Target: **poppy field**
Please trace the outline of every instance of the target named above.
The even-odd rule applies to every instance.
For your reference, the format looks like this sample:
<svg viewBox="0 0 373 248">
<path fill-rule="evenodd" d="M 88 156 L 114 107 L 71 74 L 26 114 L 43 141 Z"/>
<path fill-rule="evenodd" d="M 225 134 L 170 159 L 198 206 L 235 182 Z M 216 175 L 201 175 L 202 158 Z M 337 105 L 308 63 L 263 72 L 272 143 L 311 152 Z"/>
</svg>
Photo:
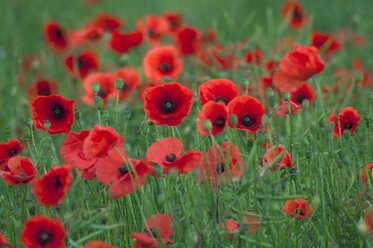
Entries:
<svg viewBox="0 0 373 248">
<path fill-rule="evenodd" d="M 158 1 L 81 0 L 51 1 L 2 0 L 0 10 L 0 107 L 0 247 L 15 248 L 71 248 L 248 247 L 373 247 L 373 110 L 372 53 L 373 23 L 369 20 L 373 4 L 368 0 L 354 1 L 340 0 L 324 1 L 276 0 L 228 1 L 222 0 Z"/>
</svg>

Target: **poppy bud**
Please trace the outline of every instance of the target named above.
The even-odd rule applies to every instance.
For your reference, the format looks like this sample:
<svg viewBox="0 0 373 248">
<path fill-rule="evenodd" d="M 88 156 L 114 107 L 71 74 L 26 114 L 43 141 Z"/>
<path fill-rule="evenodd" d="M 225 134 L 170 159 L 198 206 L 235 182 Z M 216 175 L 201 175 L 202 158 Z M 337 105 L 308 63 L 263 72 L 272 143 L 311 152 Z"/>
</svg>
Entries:
<svg viewBox="0 0 373 248">
<path fill-rule="evenodd" d="M 288 92 L 282 92 L 282 99 L 283 97 L 284 101 L 289 102 L 289 101 L 291 97 L 290 93 Z"/>
<path fill-rule="evenodd" d="M 125 54 L 121 56 L 119 60 L 119 63 L 120 67 L 123 67 L 127 64 L 128 60 L 128 56 Z"/>
<path fill-rule="evenodd" d="M 314 210 L 318 209 L 320 207 L 321 203 L 321 202 L 320 198 L 317 194 L 313 199 L 311 203 L 312 206 Z"/>
<path fill-rule="evenodd" d="M 30 129 L 28 127 L 24 127 L 22 130 L 22 134 L 25 139 L 29 139 L 31 136 Z"/>
<path fill-rule="evenodd" d="M 31 127 L 33 126 L 33 120 L 30 118 L 28 118 L 27 123 L 28 126 Z"/>
<path fill-rule="evenodd" d="M 123 79 L 119 78 L 118 77 L 115 81 L 115 87 L 118 91 L 122 89 L 124 83 Z"/>
<path fill-rule="evenodd" d="M 99 96 L 95 96 L 93 99 L 95 107 L 99 110 L 102 110 L 103 108 L 103 101 L 101 97 Z"/>
<path fill-rule="evenodd" d="M 78 108 L 74 108 L 74 111 L 75 119 L 80 120 L 81 116 L 81 114 Z"/>
<path fill-rule="evenodd" d="M 339 109 L 338 109 L 337 110 L 336 108 L 335 113 L 338 120 L 341 112 Z"/>
<path fill-rule="evenodd" d="M 158 195 L 157 200 L 160 206 L 164 205 L 166 200 L 166 197 L 164 193 L 162 193 Z"/>
<path fill-rule="evenodd" d="M 208 131 L 210 131 L 212 128 L 212 124 L 210 120 L 209 119 L 205 119 L 203 122 L 203 127 Z"/>
<path fill-rule="evenodd" d="M 51 122 L 48 120 L 45 120 L 44 122 L 44 126 L 47 131 L 50 127 L 51 125 Z"/>
<path fill-rule="evenodd" d="M 162 78 L 162 82 L 167 83 L 171 83 L 172 82 L 172 78 L 167 76 Z"/>
<path fill-rule="evenodd" d="M 238 120 L 236 115 L 235 114 L 231 114 L 230 116 L 230 120 L 233 127 L 236 127 L 237 125 Z"/>
<path fill-rule="evenodd" d="M 359 221 L 359 223 L 357 225 L 357 229 L 359 233 L 362 237 L 368 237 L 369 235 L 369 230 L 367 226 L 363 221 Z"/>
<path fill-rule="evenodd" d="M 98 93 L 100 89 L 100 85 L 99 82 L 96 81 L 91 84 L 92 90 L 97 96 L 97 92 Z"/>
<path fill-rule="evenodd" d="M 302 102 L 303 109 L 308 109 L 310 106 L 310 101 L 308 99 L 304 99 Z"/>
<path fill-rule="evenodd" d="M 329 131 L 330 131 L 334 132 L 335 122 L 333 121 L 331 121 L 328 123 L 328 127 Z"/>
</svg>

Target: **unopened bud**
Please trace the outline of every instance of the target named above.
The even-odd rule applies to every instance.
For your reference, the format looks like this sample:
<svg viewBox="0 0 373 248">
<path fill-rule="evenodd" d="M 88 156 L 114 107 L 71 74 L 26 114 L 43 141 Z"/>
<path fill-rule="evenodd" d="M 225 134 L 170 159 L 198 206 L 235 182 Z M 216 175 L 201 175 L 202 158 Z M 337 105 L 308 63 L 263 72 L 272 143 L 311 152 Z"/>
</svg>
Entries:
<svg viewBox="0 0 373 248">
<path fill-rule="evenodd" d="M 98 110 L 102 110 L 103 108 L 103 99 L 99 96 L 94 96 L 93 101 L 95 106 Z"/>
<path fill-rule="evenodd" d="M 91 86 L 93 92 L 97 95 L 98 91 L 99 93 L 100 87 L 100 83 L 96 81 L 92 83 Z"/>
<path fill-rule="evenodd" d="M 121 88 L 122 88 L 124 83 L 123 79 L 119 78 L 118 77 L 115 81 L 115 87 L 117 90 L 121 90 Z"/>
</svg>

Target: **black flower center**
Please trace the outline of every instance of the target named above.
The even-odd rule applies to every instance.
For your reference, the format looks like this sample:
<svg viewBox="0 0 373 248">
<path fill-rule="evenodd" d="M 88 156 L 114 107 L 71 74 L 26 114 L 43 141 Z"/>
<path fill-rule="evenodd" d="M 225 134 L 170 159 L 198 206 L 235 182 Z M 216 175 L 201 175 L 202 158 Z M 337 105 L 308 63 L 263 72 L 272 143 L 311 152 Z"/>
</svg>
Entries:
<svg viewBox="0 0 373 248">
<path fill-rule="evenodd" d="M 151 227 L 148 231 L 151 236 L 156 238 L 157 236 L 155 230 L 152 228 Z"/>
<path fill-rule="evenodd" d="M 296 211 L 295 209 L 295 214 L 298 215 L 304 216 L 305 215 L 303 211 L 301 209 L 297 209 Z"/>
<path fill-rule="evenodd" d="M 247 114 L 243 116 L 242 119 L 242 124 L 247 127 L 251 127 L 254 123 L 254 119 L 251 115 Z"/>
<path fill-rule="evenodd" d="M 220 174 L 224 173 L 225 169 L 225 165 L 224 162 L 221 162 L 217 164 L 216 168 L 216 172 L 218 172 Z"/>
<path fill-rule="evenodd" d="M 83 58 L 79 58 L 78 60 L 79 68 L 83 68 L 86 67 L 87 63 L 87 60 Z"/>
<path fill-rule="evenodd" d="M 103 98 L 105 97 L 107 93 L 106 89 L 102 88 L 100 88 L 97 94 L 99 96 Z"/>
<path fill-rule="evenodd" d="M 346 122 L 344 125 L 344 128 L 347 129 L 351 129 L 353 126 L 354 125 L 350 122 Z"/>
<path fill-rule="evenodd" d="M 170 25 L 172 29 L 174 29 L 178 27 L 178 21 L 176 20 L 170 20 Z"/>
<path fill-rule="evenodd" d="M 176 155 L 173 153 L 166 155 L 166 157 L 165 158 L 167 162 L 172 162 L 176 160 Z"/>
<path fill-rule="evenodd" d="M 128 173 L 129 172 L 128 167 L 129 166 L 125 163 L 121 164 L 121 165 L 118 169 L 119 173 L 124 175 Z"/>
<path fill-rule="evenodd" d="M 54 183 L 56 187 L 60 187 L 62 184 L 59 177 L 57 177 L 54 179 Z"/>
<path fill-rule="evenodd" d="M 13 148 L 9 150 L 8 155 L 11 156 L 15 155 L 17 153 L 17 149 L 16 149 Z"/>
<path fill-rule="evenodd" d="M 63 40 L 64 38 L 64 34 L 61 29 L 56 28 L 54 31 L 54 36 L 59 40 Z"/>
<path fill-rule="evenodd" d="M 165 112 L 169 113 L 174 111 L 175 106 L 175 102 L 174 101 L 170 99 L 165 99 L 167 100 L 164 100 L 162 104 L 162 108 Z"/>
<path fill-rule="evenodd" d="M 306 97 L 302 94 L 298 94 L 296 97 L 297 101 L 300 103 L 302 103 L 305 98 Z"/>
<path fill-rule="evenodd" d="M 216 97 L 215 102 L 224 102 L 222 103 L 227 104 L 226 99 L 224 97 L 220 96 L 218 97 Z"/>
<path fill-rule="evenodd" d="M 166 73 L 170 71 L 171 67 L 171 65 L 167 62 L 163 62 L 160 66 L 160 68 L 161 72 Z"/>
<path fill-rule="evenodd" d="M 221 128 L 225 126 L 225 124 L 226 120 L 222 117 L 219 117 L 215 119 L 214 124 L 215 126 Z"/>
<path fill-rule="evenodd" d="M 38 94 L 41 96 L 49 96 L 50 94 L 50 92 L 46 90 L 42 91 Z"/>
<path fill-rule="evenodd" d="M 48 231 L 41 231 L 43 232 L 39 233 L 38 238 L 38 242 L 43 245 L 45 245 L 51 243 L 52 239 L 52 234 Z"/>
<path fill-rule="evenodd" d="M 293 19 L 299 21 L 302 19 L 302 16 L 298 9 L 295 9 L 293 13 Z"/>
<path fill-rule="evenodd" d="M 53 107 L 52 112 L 52 116 L 58 118 L 62 117 L 64 114 L 64 110 L 61 106 L 57 105 Z"/>
<path fill-rule="evenodd" d="M 156 35 L 156 31 L 152 29 L 149 29 L 148 32 L 148 36 L 150 36 L 151 37 Z"/>
<path fill-rule="evenodd" d="M 122 91 L 126 91 L 129 87 L 128 83 L 124 82 L 122 88 L 121 89 Z"/>
</svg>

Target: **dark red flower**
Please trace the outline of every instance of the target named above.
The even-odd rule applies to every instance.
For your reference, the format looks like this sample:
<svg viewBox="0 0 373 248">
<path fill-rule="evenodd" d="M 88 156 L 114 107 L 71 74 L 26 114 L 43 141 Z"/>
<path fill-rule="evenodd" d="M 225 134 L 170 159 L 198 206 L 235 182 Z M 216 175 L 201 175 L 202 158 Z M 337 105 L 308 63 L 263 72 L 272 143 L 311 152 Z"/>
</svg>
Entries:
<svg viewBox="0 0 373 248">
<path fill-rule="evenodd" d="M 30 184 L 35 177 L 37 173 L 35 166 L 32 162 L 30 158 L 26 157 L 11 157 L 7 162 L 7 169 L 9 170 L 0 170 L 0 174 L 4 181 L 10 185 L 18 185 L 19 183 L 26 184 Z"/>
<path fill-rule="evenodd" d="M 173 231 L 172 226 L 171 218 L 169 214 L 156 214 L 146 220 L 146 224 L 144 226 L 146 233 L 132 233 L 131 238 L 136 240 L 136 244 L 135 242 L 134 248 L 151 248 L 162 247 L 162 243 L 158 239 L 158 233 L 164 244 L 172 244 L 173 242 L 169 237 L 174 234 L 174 229 Z"/>
<path fill-rule="evenodd" d="M 353 133 L 357 127 L 360 119 L 360 115 L 359 115 L 357 110 L 356 110 L 352 107 L 348 107 L 340 109 L 340 115 L 338 119 L 335 112 L 335 109 L 329 117 L 327 121 L 327 125 L 330 121 L 334 121 L 334 137 L 339 137 L 344 135 L 344 130 L 349 130 L 353 135 Z M 340 126 L 341 130 L 339 128 Z"/>
<path fill-rule="evenodd" d="M 258 222 L 261 220 L 258 218 L 253 216 L 249 216 L 245 215 L 244 217 L 244 221 L 242 222 L 237 221 L 229 219 L 225 219 L 225 220 L 221 225 L 221 226 L 224 231 L 231 232 L 238 232 L 239 230 L 240 225 L 244 225 L 248 227 L 246 227 L 246 232 L 254 232 L 258 229 L 259 225 L 253 225 L 249 223 Z M 230 235 L 227 235 L 229 239 L 233 238 L 233 234 L 228 234 Z M 252 215 L 256 215 L 256 213 L 252 212 L 248 212 Z"/>
<path fill-rule="evenodd" d="M 291 101 L 296 104 L 302 106 L 302 102 L 305 100 L 308 100 L 311 106 L 313 100 L 315 100 L 314 90 L 313 89 L 311 85 L 305 82 L 301 85 L 301 86 L 294 91 L 292 92 L 290 92 L 291 97 L 290 100 Z"/>
<path fill-rule="evenodd" d="M 44 33 L 47 45 L 48 44 L 52 44 L 55 50 L 62 50 L 67 48 L 69 44 L 69 35 L 67 31 L 57 22 L 53 21 L 49 21 L 46 25 L 44 29 Z"/>
<path fill-rule="evenodd" d="M 361 177 L 361 179 L 363 183 L 367 190 L 368 190 L 367 175 L 366 176 L 367 171 L 370 175 L 368 177 L 371 176 L 373 176 L 373 163 L 368 163 L 363 169 L 360 175 Z"/>
<path fill-rule="evenodd" d="M 65 248 L 65 242 L 66 234 L 65 229 L 62 223 L 57 219 L 50 218 L 41 215 L 37 215 L 30 218 L 24 225 L 20 240 L 28 248 Z"/>
<path fill-rule="evenodd" d="M 285 203 L 285 205 L 283 211 L 292 217 L 294 217 L 297 219 L 302 219 L 307 218 L 312 216 L 313 209 L 311 205 L 306 200 L 299 198 L 300 199 L 287 200 Z"/>
<path fill-rule="evenodd" d="M 181 54 L 186 55 L 190 55 L 198 53 L 202 48 L 202 33 L 198 30 L 195 28 L 191 26 L 180 28 L 175 37 L 175 44 Z"/>
<path fill-rule="evenodd" d="M 353 64 L 356 70 L 359 72 L 363 73 L 363 79 L 361 83 L 361 87 L 364 88 L 369 88 L 371 84 L 371 77 L 369 72 L 364 69 L 363 70 L 362 64 L 360 59 L 356 58 L 353 62 Z"/>
<path fill-rule="evenodd" d="M 128 33 L 121 33 L 117 31 L 112 32 L 111 34 L 111 38 L 109 42 L 109 47 L 114 51 L 121 54 L 121 53 L 125 53 L 132 48 L 139 46 L 143 41 L 143 35 L 141 31 L 139 30 L 135 30 L 135 31 Z"/>
<path fill-rule="evenodd" d="M 367 212 L 365 216 L 364 217 L 364 222 L 366 225 L 368 229 L 369 234 L 372 235 L 373 235 L 373 208 L 370 208 Z"/>
<path fill-rule="evenodd" d="M 119 18 L 105 13 L 101 13 L 96 17 L 90 25 L 98 27 L 106 31 L 111 31 L 116 30 L 123 26 L 123 21 Z"/>
<path fill-rule="evenodd" d="M 114 128 L 101 126 L 102 125 L 96 125 L 90 132 L 88 136 L 84 139 L 83 150 L 85 155 L 87 159 L 99 158 L 107 154 L 109 150 L 113 149 L 115 147 L 120 147 L 124 144 L 124 140 L 122 136 L 116 132 Z"/>
<path fill-rule="evenodd" d="M 140 81 L 140 76 L 138 72 L 134 68 L 130 67 L 124 67 L 118 70 L 117 70 L 115 74 L 117 78 L 118 78 L 122 79 L 124 83 L 120 91 L 119 92 L 119 100 L 122 101 L 126 100 L 131 93 L 136 89 Z M 113 91 L 113 98 L 116 99 L 117 95 L 117 91 Z"/>
<path fill-rule="evenodd" d="M 101 27 L 97 26 L 89 26 L 80 30 L 73 32 L 72 37 L 72 42 L 73 42 L 75 46 L 82 46 L 86 44 L 88 40 L 89 41 L 96 41 L 100 39 L 104 34 L 104 30 Z"/>
<path fill-rule="evenodd" d="M 174 81 L 176 81 L 182 71 L 183 67 L 183 60 L 179 58 L 177 51 L 174 47 L 170 46 L 159 46 L 161 47 L 156 47 L 148 51 L 143 60 L 143 67 L 144 73 L 149 79 L 159 83 L 164 77 L 170 77 Z"/>
<path fill-rule="evenodd" d="M 260 66 L 264 56 L 263 52 L 259 49 L 257 47 L 254 51 L 254 52 L 252 50 L 248 50 L 245 57 L 245 62 L 249 64 L 253 62 L 255 62 L 256 66 Z M 253 55 L 254 54 L 254 57 Z"/>
<path fill-rule="evenodd" d="M 259 129 L 259 125 L 261 124 L 262 117 L 265 113 L 265 108 L 261 101 L 249 95 L 242 95 L 244 96 L 239 96 L 230 101 L 228 105 L 230 115 L 234 114 L 237 118 L 237 125 L 233 126 L 230 117 L 228 124 L 230 127 L 248 131 L 255 132 Z"/>
<path fill-rule="evenodd" d="M 188 150 L 185 154 L 181 155 L 183 144 L 179 139 L 171 137 L 167 137 L 152 144 L 148 149 L 146 153 L 146 157 L 149 162 L 155 163 L 162 167 L 164 174 L 168 175 L 171 170 L 176 170 L 178 174 L 191 173 L 197 168 L 199 168 L 203 160 L 203 152 L 196 152 L 193 150 Z"/>
<path fill-rule="evenodd" d="M 87 243 L 84 246 L 84 248 L 116 248 L 104 242 L 100 241 L 91 241 Z"/>
<path fill-rule="evenodd" d="M 206 136 L 210 135 L 209 131 L 205 129 L 204 124 L 205 121 L 210 121 L 212 126 L 211 132 L 213 136 L 215 136 L 220 133 L 222 133 L 225 129 L 227 125 L 228 113 L 228 109 L 223 102 L 208 101 L 203 107 L 200 111 L 198 115 L 197 123 L 197 127 L 199 131 L 202 136 Z"/>
<path fill-rule="evenodd" d="M 175 12 L 166 12 L 164 13 L 163 14 L 163 18 L 167 21 L 168 25 L 168 32 L 171 34 L 175 33 L 180 28 L 182 24 L 182 20 L 180 14 Z"/>
<path fill-rule="evenodd" d="M 283 7 L 282 12 L 282 18 L 284 19 L 288 19 L 289 21 L 289 26 L 294 29 L 298 29 L 303 27 L 304 25 L 308 23 L 308 19 L 302 6 L 299 2 L 295 1 L 287 1 Z"/>
<path fill-rule="evenodd" d="M 68 70 L 73 77 L 77 74 L 75 72 L 77 68 L 78 70 L 80 79 L 84 79 L 89 73 L 98 69 L 99 67 L 99 62 L 95 52 L 93 51 L 85 51 L 80 53 L 77 59 L 74 58 L 73 55 L 69 55 L 65 60 L 65 65 Z M 75 64 L 77 61 L 77 65 Z"/>
<path fill-rule="evenodd" d="M 105 106 L 109 98 L 109 96 L 115 94 L 116 89 L 115 88 L 115 81 L 116 77 L 115 74 L 111 73 L 97 73 L 99 72 L 88 75 L 84 80 L 83 85 L 86 94 L 87 95 L 83 96 L 82 101 L 93 106 L 94 106 L 93 97 L 94 99 L 95 94 L 92 90 L 92 83 L 95 82 L 99 82 L 100 86 L 100 90 L 98 91 L 97 95 L 101 97 Z"/>
<path fill-rule="evenodd" d="M 153 15 L 150 15 L 146 16 L 145 20 L 140 19 L 137 24 L 138 29 L 140 30 L 152 46 L 157 45 L 159 45 L 160 39 L 168 30 L 169 26 L 168 27 L 168 23 L 164 18 L 157 16 Z"/>
<path fill-rule="evenodd" d="M 70 165 L 62 165 L 64 166 L 53 167 L 44 175 L 40 178 L 36 179 L 33 184 L 33 188 L 32 191 L 36 199 L 41 205 L 45 205 L 50 207 L 54 207 L 60 204 L 69 190 L 73 182 L 73 176 L 71 172 L 72 168 Z"/>
<path fill-rule="evenodd" d="M 158 125 L 162 125 L 175 126 L 179 125 L 189 113 L 192 107 L 193 103 L 193 92 L 184 86 L 178 83 L 174 82 L 175 83 L 166 83 L 156 86 L 147 89 L 143 94 L 144 104 L 143 104 L 145 112 L 148 118 L 153 122 Z"/>
<path fill-rule="evenodd" d="M 7 248 L 13 248 L 13 247 L 8 241 L 5 236 L 4 237 L 1 231 L 0 232 L 0 247 Z"/>
<path fill-rule="evenodd" d="M 30 85 L 30 86 L 27 93 L 28 98 L 30 101 L 37 97 L 38 96 L 46 96 L 56 94 L 59 92 L 57 83 L 55 80 L 43 79 L 37 79 L 33 85 Z"/>
<path fill-rule="evenodd" d="M 0 163 L 2 163 L 6 161 L 12 157 L 17 156 L 24 148 L 24 146 L 17 140 L 13 138 L 10 138 L 8 142 L 4 143 L 0 143 Z"/>
<path fill-rule="evenodd" d="M 267 166 L 268 165 L 279 155 L 285 150 L 285 152 L 283 156 L 279 159 L 275 165 L 270 168 L 271 170 L 275 170 L 279 169 L 281 170 L 292 167 L 293 164 L 292 163 L 290 154 L 286 151 L 284 146 L 280 144 L 281 145 L 271 147 L 270 150 L 269 148 L 263 158 L 263 166 Z"/>
<path fill-rule="evenodd" d="M 330 59 L 332 53 L 339 50 L 341 46 L 341 45 L 338 40 L 337 40 L 333 37 L 330 35 L 326 33 L 323 33 L 316 31 L 312 33 L 311 38 L 311 45 L 316 47 L 320 50 L 322 48 L 326 47 L 324 51 L 327 58 L 328 59 Z"/>
<path fill-rule="evenodd" d="M 48 134 L 69 133 L 73 124 L 75 118 L 73 105 L 75 100 L 70 100 L 62 97 L 62 95 L 51 95 L 47 96 L 39 96 L 33 100 L 32 100 L 30 104 L 31 116 L 33 120 L 35 128 L 45 130 L 44 123 L 47 119 L 50 123 L 50 126 L 48 130 Z"/>
<path fill-rule="evenodd" d="M 198 96 L 202 104 L 203 105 L 210 101 L 222 102 L 227 105 L 228 103 L 236 97 L 239 96 L 239 88 L 231 81 L 230 80 L 221 78 L 222 79 L 212 79 L 205 82 L 199 86 L 198 91 Z"/>
</svg>

